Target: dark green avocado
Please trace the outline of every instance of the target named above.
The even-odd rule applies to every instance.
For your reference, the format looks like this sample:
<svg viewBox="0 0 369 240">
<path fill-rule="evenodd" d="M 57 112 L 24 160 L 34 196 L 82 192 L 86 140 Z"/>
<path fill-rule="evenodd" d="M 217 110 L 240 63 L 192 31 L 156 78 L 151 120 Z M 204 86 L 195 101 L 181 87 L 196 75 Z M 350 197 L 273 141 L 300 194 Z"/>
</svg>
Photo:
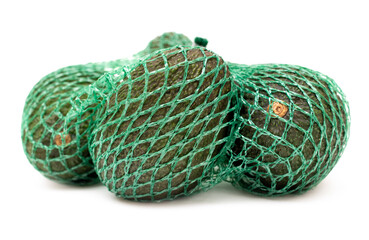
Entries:
<svg viewBox="0 0 369 240">
<path fill-rule="evenodd" d="M 90 119 L 88 117 L 92 112 L 88 112 L 79 120 L 80 124 L 74 128 L 67 134 L 61 134 L 66 115 L 70 111 L 71 107 L 70 101 L 73 94 L 77 91 L 95 82 L 104 72 L 104 67 L 90 65 L 79 65 L 63 68 L 46 76 L 33 88 L 28 97 L 24 108 L 22 126 L 22 141 L 26 155 L 30 162 L 37 170 L 50 179 L 65 183 L 80 185 L 92 184 L 98 181 L 89 153 L 86 135 Z"/>
<path fill-rule="evenodd" d="M 239 110 L 236 116 L 236 120 L 239 124 L 228 165 L 233 170 L 233 174 L 229 181 L 238 188 L 258 194 L 265 195 L 281 195 L 298 192 L 303 192 L 317 185 L 334 167 L 341 155 L 347 143 L 349 126 L 349 115 L 348 104 L 343 94 L 333 80 L 315 71 L 297 66 L 289 65 L 275 65 L 271 64 L 247 66 L 234 64 L 229 64 L 231 73 L 236 79 L 239 95 Z"/>
<path fill-rule="evenodd" d="M 207 181 L 211 181 L 211 172 L 216 160 L 225 154 L 223 147 L 228 137 L 228 132 L 231 83 L 228 79 L 229 71 L 222 58 L 203 48 L 178 47 L 164 51 L 160 51 L 139 64 L 121 72 L 104 75 L 104 77 L 120 84 L 113 93 L 109 95 L 105 105 L 102 110 L 104 114 L 100 117 L 92 134 L 92 139 L 90 148 L 98 175 L 109 190 L 124 198 L 139 201 L 153 201 L 171 199 L 190 194 L 205 187 Z"/>
<path fill-rule="evenodd" d="M 75 97 L 84 94 L 83 90 L 95 82 L 106 72 L 111 71 L 115 68 L 136 62 L 147 54 L 163 48 L 175 46 L 181 44 L 186 44 L 191 45 L 192 43 L 188 38 L 181 34 L 171 33 L 166 33 L 153 39 L 144 50 L 135 55 L 135 59 L 120 59 L 115 61 L 96 63 L 91 63 L 84 65 L 76 65 L 63 68 L 49 74 L 40 80 L 31 91 L 28 96 L 23 110 L 22 127 L 22 140 L 24 151 L 30 163 L 40 172 L 49 179 L 64 183 L 78 185 L 84 185 L 96 183 L 99 181 L 94 169 L 88 148 L 88 139 L 91 121 L 93 117 L 94 110 L 92 106 L 86 111 L 79 113 L 77 119 L 73 119 L 69 122 L 67 127 L 69 130 L 67 134 L 63 133 L 65 121 L 71 109 Z"/>
</svg>

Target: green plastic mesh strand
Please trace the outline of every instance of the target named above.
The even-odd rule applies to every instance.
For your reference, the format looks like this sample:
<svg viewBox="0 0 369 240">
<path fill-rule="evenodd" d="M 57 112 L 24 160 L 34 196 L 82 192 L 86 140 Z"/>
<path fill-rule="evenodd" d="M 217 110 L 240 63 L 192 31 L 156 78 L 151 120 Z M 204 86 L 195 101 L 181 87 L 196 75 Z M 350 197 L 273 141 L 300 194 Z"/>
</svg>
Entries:
<svg viewBox="0 0 369 240">
<path fill-rule="evenodd" d="M 318 72 L 302 67 L 290 65 L 275 65 L 271 64 L 247 66 L 229 63 L 229 69 L 236 83 L 239 95 L 236 102 L 237 110 L 235 115 L 236 129 L 232 145 L 229 151 L 230 155 L 225 168 L 226 179 L 236 187 L 257 194 L 270 196 L 304 192 L 315 186 L 326 177 L 335 165 L 342 154 L 347 142 L 349 134 L 350 117 L 348 104 L 343 93 L 333 80 Z"/>
<path fill-rule="evenodd" d="M 141 58 L 148 54 L 160 49 L 173 46 L 180 44 L 189 46 L 193 44 L 188 38 L 181 34 L 171 33 L 165 33 L 151 41 L 145 49 L 137 54 L 131 59 L 122 59 L 114 61 L 99 63 L 91 63 L 84 65 L 78 65 L 66 67 L 49 74 L 40 80 L 31 91 L 27 97 L 23 112 L 22 123 L 22 140 L 24 151 L 30 163 L 40 172 L 45 176 L 56 181 L 64 183 L 80 185 L 92 184 L 98 182 L 98 178 L 94 170 L 88 147 L 88 138 L 90 130 L 90 122 L 94 116 L 94 109 L 87 110 L 84 115 L 77 119 L 78 123 L 73 125 L 73 129 L 67 134 L 61 133 L 63 123 L 71 107 L 71 102 L 77 92 L 93 83 L 106 72 L 112 71 L 116 68 L 136 62 Z"/>
<path fill-rule="evenodd" d="M 98 109 L 90 138 L 89 146 L 97 174 L 104 185 L 117 196 L 136 201 L 161 201 L 189 195 L 196 192 L 209 189 L 221 180 L 218 174 L 217 162 L 225 160 L 231 121 L 231 99 L 232 94 L 228 68 L 220 57 L 212 52 L 200 47 L 178 47 L 159 51 L 136 64 L 124 67 L 106 74 L 88 88 L 74 104 L 69 119 L 74 119 L 92 108 Z"/>
<path fill-rule="evenodd" d="M 193 43 L 182 34 L 166 33 L 151 41 L 147 47 L 132 58 L 101 63 L 93 63 L 63 68 L 46 76 L 33 88 L 26 101 L 22 122 L 22 137 L 24 150 L 31 164 L 46 177 L 63 183 L 86 185 L 100 181 L 117 196 L 136 201 L 156 201 L 169 200 L 207 190 L 223 180 L 230 182 L 237 188 L 256 194 L 270 196 L 304 192 L 315 186 L 327 176 L 342 154 L 348 139 L 350 122 L 349 107 L 344 95 L 332 79 L 318 72 L 298 66 L 277 64 L 253 65 L 249 66 L 224 62 L 222 57 L 200 46 L 206 46 L 207 39 L 196 38 L 197 47 L 186 47 Z"/>
<path fill-rule="evenodd" d="M 186 46 L 192 46 L 193 44 L 191 40 L 187 37 L 185 35 L 172 32 L 168 32 L 161 35 L 152 40 L 144 50 L 135 55 L 136 58 L 142 58 L 142 57 L 153 53 L 158 50 L 163 49 L 169 48 L 173 47 L 177 45 Z"/>
</svg>

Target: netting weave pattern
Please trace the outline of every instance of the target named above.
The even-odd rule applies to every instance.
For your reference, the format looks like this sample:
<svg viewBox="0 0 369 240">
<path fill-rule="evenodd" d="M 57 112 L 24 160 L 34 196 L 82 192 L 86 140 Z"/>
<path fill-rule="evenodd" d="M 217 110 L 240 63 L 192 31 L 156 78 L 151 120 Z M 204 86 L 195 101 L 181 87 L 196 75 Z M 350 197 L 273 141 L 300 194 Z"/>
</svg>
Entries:
<svg viewBox="0 0 369 240">
<path fill-rule="evenodd" d="M 143 51 L 139 52 L 137 58 L 141 58 L 143 56 L 149 55 L 160 49 L 164 49 L 173 47 L 177 45 L 184 46 L 192 46 L 193 42 L 187 37 L 185 35 L 172 32 L 168 32 L 161 35 L 150 41 L 148 45 Z"/>
<path fill-rule="evenodd" d="M 48 178 L 61 182 L 81 185 L 94 183 L 98 180 L 91 161 L 87 144 L 87 138 L 86 133 L 89 119 L 87 115 L 83 122 L 67 135 L 60 135 L 64 120 L 71 107 L 69 100 L 72 94 L 76 91 L 84 87 L 88 86 L 99 78 L 104 72 L 104 66 L 92 65 L 81 65 L 64 68 L 45 76 L 32 90 L 27 99 L 24 109 L 22 127 L 22 137 L 23 143 L 27 157 L 33 166 Z"/>
<path fill-rule="evenodd" d="M 188 38 L 181 34 L 171 33 L 165 33 L 150 42 L 146 48 L 131 59 L 123 59 L 114 61 L 98 63 L 91 63 L 84 65 L 78 65 L 66 67 L 49 74 L 40 80 L 31 91 L 27 98 L 23 112 L 22 125 L 22 140 L 25 154 L 33 166 L 46 177 L 64 183 L 80 185 L 92 184 L 98 182 L 98 178 L 94 170 L 87 143 L 90 130 L 91 130 L 90 123 L 94 116 L 95 109 L 91 108 L 82 115 L 70 122 L 73 129 L 67 134 L 62 133 L 62 126 L 66 120 L 66 116 L 73 105 L 74 99 L 83 88 L 88 87 L 106 72 L 112 71 L 116 68 L 134 63 L 147 54 L 164 47 L 173 46 L 180 44 L 192 45 L 192 43 Z"/>
<path fill-rule="evenodd" d="M 46 177 L 59 182 L 78 185 L 89 185 L 100 181 L 117 196 L 136 201 L 156 201 L 169 200 L 207 190 L 223 180 L 230 182 L 236 188 L 260 195 L 272 196 L 306 192 L 324 179 L 336 164 L 347 144 L 350 124 L 350 111 L 344 94 L 332 79 L 318 72 L 298 66 L 281 64 L 244 65 L 226 62 L 218 55 L 206 49 L 207 39 L 196 38 L 195 45 L 184 35 L 170 32 L 153 39 L 146 48 L 128 59 L 66 67 L 49 74 L 40 80 L 27 96 L 22 119 L 22 140 L 25 153 L 30 163 Z"/>
<path fill-rule="evenodd" d="M 233 145 L 230 150 L 230 157 L 226 164 L 227 178 L 235 187 L 261 195 L 281 195 L 298 192 L 303 192 L 317 185 L 332 169 L 342 154 L 348 140 L 350 119 L 348 104 L 343 93 L 332 79 L 318 72 L 298 66 L 269 64 L 248 66 L 229 63 L 230 71 L 235 80 L 239 94 L 237 101 L 238 108 L 235 118 L 237 126 Z"/>
<path fill-rule="evenodd" d="M 98 99 L 93 101 L 86 99 L 81 101 L 83 105 L 75 107 L 77 112 L 85 111 L 92 102 L 99 102 L 100 108 L 96 116 L 95 124 L 90 139 L 90 150 L 95 166 L 96 171 L 102 182 L 111 191 L 124 198 L 141 201 L 154 201 L 172 199 L 206 189 L 211 187 L 221 180 L 216 173 L 216 163 L 225 157 L 225 145 L 228 141 L 230 122 L 231 99 L 232 94 L 228 68 L 219 56 L 201 47 L 177 47 L 156 52 L 138 64 L 132 65 L 104 75 L 95 85 L 90 87 L 89 97 Z"/>
</svg>

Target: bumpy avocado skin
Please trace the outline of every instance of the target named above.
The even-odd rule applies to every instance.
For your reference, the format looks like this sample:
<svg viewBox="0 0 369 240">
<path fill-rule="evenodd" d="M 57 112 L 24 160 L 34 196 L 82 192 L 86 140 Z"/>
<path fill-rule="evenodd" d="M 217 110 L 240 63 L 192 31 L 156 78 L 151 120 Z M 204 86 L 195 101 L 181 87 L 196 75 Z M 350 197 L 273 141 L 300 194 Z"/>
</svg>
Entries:
<svg viewBox="0 0 369 240">
<path fill-rule="evenodd" d="M 217 159 L 225 155 L 224 145 L 227 141 L 230 115 L 228 110 L 230 106 L 231 84 L 228 78 L 229 72 L 223 60 L 215 54 L 203 48 L 189 48 L 185 47 L 172 49 L 157 53 L 137 66 L 127 73 L 122 74 L 120 84 L 115 92 L 109 96 L 103 111 L 109 113 L 100 118 L 92 134 L 92 139 L 90 150 L 95 162 L 96 170 L 103 184 L 118 196 L 137 201 L 156 201 L 167 200 L 190 194 L 204 187 L 207 181 L 211 181 L 213 168 Z M 113 80 L 115 76 L 105 76 Z"/>
<path fill-rule="evenodd" d="M 113 61 L 97 63 L 91 63 L 83 65 L 76 65 L 63 68 L 49 74 L 40 80 L 31 91 L 28 96 L 24 107 L 22 121 L 22 140 L 24 151 L 30 163 L 41 173 L 48 178 L 63 183 L 75 185 L 88 185 L 100 182 L 95 172 L 93 164 L 88 148 L 88 140 L 89 132 L 93 118 L 91 115 L 94 111 L 91 106 L 87 111 L 78 114 L 79 118 L 71 121 L 67 127 L 70 131 L 68 133 L 71 138 L 71 143 L 64 142 L 59 147 L 55 142 L 55 137 L 63 132 L 65 120 L 71 109 L 71 104 L 76 96 L 85 94 L 83 90 L 95 82 L 106 72 L 122 66 L 132 64 L 152 52 L 164 48 L 171 47 L 182 44 L 191 45 L 192 43 L 188 38 L 181 34 L 173 33 L 165 33 L 152 40 L 144 50 L 135 55 L 134 59 L 121 59 Z"/>
<path fill-rule="evenodd" d="M 38 83 L 37 83 L 28 96 L 23 112 L 22 129 L 22 140 L 25 152 L 28 159 L 33 166 L 46 177 L 53 180 L 64 183 L 78 185 L 86 185 L 98 182 L 98 178 L 95 172 L 89 153 L 86 134 L 90 120 L 88 111 L 82 118 L 78 127 L 71 130 L 69 134 L 71 141 L 70 143 L 63 142 L 60 146 L 55 143 L 55 137 L 62 132 L 65 117 L 71 109 L 70 101 L 73 94 L 77 91 L 95 82 L 104 72 L 104 68 L 90 64 L 88 65 L 79 65 L 63 68 L 46 76 Z"/>
<path fill-rule="evenodd" d="M 233 171 L 233 174 L 229 181 L 237 188 L 261 195 L 281 195 L 304 192 L 315 186 L 326 177 L 335 165 L 342 154 L 348 140 L 349 124 L 349 107 L 344 95 L 333 80 L 315 71 L 297 66 L 289 65 L 276 65 L 272 64 L 247 66 L 234 64 L 229 64 L 231 74 L 235 76 L 239 95 L 239 110 L 235 117 L 239 123 L 238 128 L 228 164 Z M 275 114 L 271 107 L 273 102 L 283 103 L 288 109 L 287 114 L 282 117 Z"/>
</svg>

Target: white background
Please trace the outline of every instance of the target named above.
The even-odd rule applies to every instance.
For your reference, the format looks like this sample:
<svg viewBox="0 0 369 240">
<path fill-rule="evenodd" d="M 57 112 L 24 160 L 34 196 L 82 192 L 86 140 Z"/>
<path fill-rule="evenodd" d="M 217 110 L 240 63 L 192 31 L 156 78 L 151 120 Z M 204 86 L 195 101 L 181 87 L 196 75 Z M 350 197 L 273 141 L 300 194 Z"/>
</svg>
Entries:
<svg viewBox="0 0 369 240">
<path fill-rule="evenodd" d="M 0 152 L 0 182 L 1 186 L 0 209 L 0 239 L 228 239 L 369 239 L 368 227 L 369 219 L 368 199 L 369 159 L 368 154 L 369 118 L 369 6 L 368 1 L 351 0 L 347 1 L 230 1 L 149 1 L 145 3 L 137 1 L 15 1 L 0 2 L 0 61 L 1 66 L 0 109 Z M 101 185 L 86 188 L 65 186 L 49 181 L 36 172 L 28 162 L 22 150 L 20 135 L 21 115 L 26 96 L 39 79 L 48 73 L 68 65 L 127 57 L 143 49 L 151 39 L 167 31 L 182 33 L 193 39 L 197 36 L 206 37 L 209 41 L 208 48 L 222 56 L 225 60 L 246 64 L 269 63 L 285 63 L 301 65 L 321 72 L 335 79 L 346 94 L 350 103 L 352 120 L 351 136 L 345 153 L 328 177 L 314 189 L 304 195 L 275 198 L 262 198 L 241 192 L 224 183 L 205 193 L 164 203 L 136 203 L 118 199 Z"/>
</svg>

